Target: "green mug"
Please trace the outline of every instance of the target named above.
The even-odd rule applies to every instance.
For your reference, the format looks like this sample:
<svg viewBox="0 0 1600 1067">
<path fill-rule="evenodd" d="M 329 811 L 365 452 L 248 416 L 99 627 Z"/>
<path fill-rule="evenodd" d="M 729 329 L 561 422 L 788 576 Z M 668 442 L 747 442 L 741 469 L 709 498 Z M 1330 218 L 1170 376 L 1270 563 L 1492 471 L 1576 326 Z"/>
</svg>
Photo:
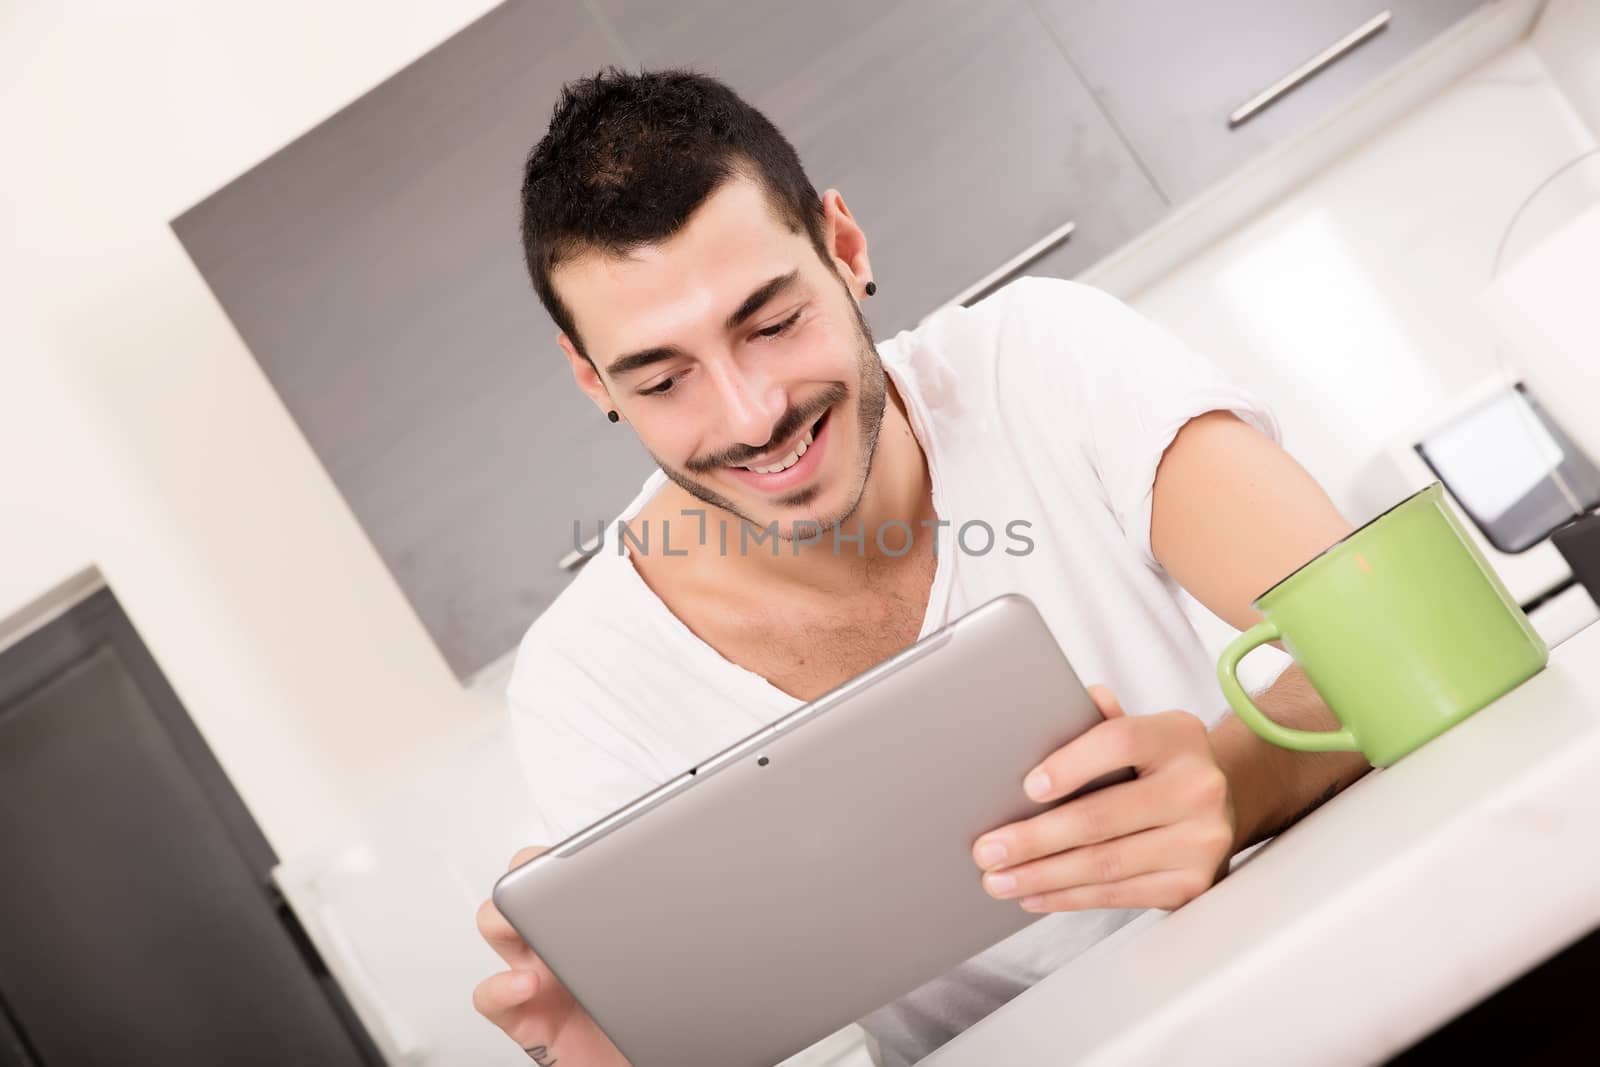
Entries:
<svg viewBox="0 0 1600 1067">
<path fill-rule="evenodd" d="M 1224 694 L 1239 717 L 1266 742 L 1297 751 L 1360 751 L 1374 767 L 1387 766 L 1539 672 L 1548 660 L 1548 648 L 1482 555 L 1447 502 L 1440 483 L 1434 482 L 1337 542 L 1257 598 L 1252 604 L 1265 620 L 1239 635 L 1222 653 L 1216 672 Z M 1265 717 L 1237 680 L 1238 663 L 1255 647 L 1279 639 L 1341 724 L 1339 731 L 1308 731 L 1283 727 Z"/>
</svg>

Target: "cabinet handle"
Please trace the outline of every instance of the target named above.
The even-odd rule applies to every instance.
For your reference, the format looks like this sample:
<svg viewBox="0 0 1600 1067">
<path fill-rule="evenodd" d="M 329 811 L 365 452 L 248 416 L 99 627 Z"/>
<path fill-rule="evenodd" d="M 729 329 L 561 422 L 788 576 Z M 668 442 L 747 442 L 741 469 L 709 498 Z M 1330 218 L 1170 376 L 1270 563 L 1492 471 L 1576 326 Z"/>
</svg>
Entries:
<svg viewBox="0 0 1600 1067">
<path fill-rule="evenodd" d="M 1069 239 L 1076 226 L 1075 221 L 1068 221 L 1019 253 L 948 301 L 943 306 L 957 305 L 969 306 L 998 288 L 1031 263 Z"/>
<path fill-rule="evenodd" d="M 1354 30 L 1242 104 L 1227 117 L 1230 129 L 1238 127 L 1312 77 L 1387 28 L 1391 19 L 1391 11 L 1385 10 Z"/>
<path fill-rule="evenodd" d="M 558 562 L 559 569 L 563 571 L 576 572 L 596 554 L 603 545 L 603 533 L 601 540 L 587 542 L 583 547 L 589 551 L 584 551 L 576 548 L 563 555 Z"/>
</svg>

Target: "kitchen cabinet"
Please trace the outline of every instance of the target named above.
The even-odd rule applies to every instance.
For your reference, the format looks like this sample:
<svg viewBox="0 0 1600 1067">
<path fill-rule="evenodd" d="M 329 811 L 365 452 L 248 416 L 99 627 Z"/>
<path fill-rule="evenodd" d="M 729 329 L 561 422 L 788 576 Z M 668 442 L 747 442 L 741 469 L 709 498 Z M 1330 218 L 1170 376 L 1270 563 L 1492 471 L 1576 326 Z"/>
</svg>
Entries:
<svg viewBox="0 0 1600 1067">
<path fill-rule="evenodd" d="M 465 678 L 514 647 L 529 623 L 571 578 L 556 563 L 571 548 L 575 518 L 591 530 L 641 484 L 652 465 L 631 434 L 614 429 L 576 389 L 550 320 L 529 286 L 518 235 L 521 161 L 544 131 L 562 83 L 622 59 L 578 0 L 544 0 L 498 7 L 178 218 L 173 228 L 451 668 Z"/>
<path fill-rule="evenodd" d="M 1189 200 L 1277 142 L 1306 129 L 1487 2 L 1483 0 L 1219 0 L 1033 0 L 1059 44 L 1164 195 L 1175 204 Z M 1366 39 L 1241 123 L 1230 126 L 1230 115 L 1263 90 L 1365 26 L 1373 27 L 1386 12 L 1387 21 Z"/>
<path fill-rule="evenodd" d="M 940 0 L 888 5 L 829 0 L 806 5 L 708 0 L 662 5 L 645 0 L 595 0 L 596 8 L 639 63 L 647 67 L 686 65 L 714 72 L 771 119 L 794 145 L 818 193 L 835 186 L 867 233 L 879 292 L 863 306 L 880 340 L 908 327 L 1070 220 L 1077 226 L 1057 254 L 1061 269 L 1076 273 L 1155 222 L 1166 206 L 1025 0 Z"/>
</svg>

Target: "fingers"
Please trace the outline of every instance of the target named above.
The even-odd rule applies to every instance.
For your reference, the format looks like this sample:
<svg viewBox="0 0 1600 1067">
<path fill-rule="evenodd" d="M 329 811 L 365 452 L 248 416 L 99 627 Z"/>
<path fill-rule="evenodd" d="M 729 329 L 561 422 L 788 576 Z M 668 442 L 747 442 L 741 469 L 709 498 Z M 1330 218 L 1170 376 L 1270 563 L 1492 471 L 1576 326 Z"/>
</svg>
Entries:
<svg viewBox="0 0 1600 1067">
<path fill-rule="evenodd" d="M 528 968 L 537 961 L 536 955 L 494 904 L 493 899 L 483 901 L 476 912 L 476 924 L 481 936 L 504 962 L 513 967 Z"/>
<path fill-rule="evenodd" d="M 1192 869 L 1151 872 L 1118 882 L 1073 887 L 1026 898 L 1021 903 L 1023 909 L 1032 912 L 1051 912 L 1102 909 L 1154 908 L 1173 911 L 1203 893 L 1210 886 L 1210 880 L 1200 872 Z"/>
<path fill-rule="evenodd" d="M 1133 767 L 1142 774 L 1171 754 L 1187 748 L 1208 748 L 1209 743 L 1203 722 L 1191 713 L 1177 710 L 1138 716 L 1117 715 L 1095 726 L 1050 755 L 1024 778 L 1024 792 L 1036 802 L 1047 803 L 1064 797 L 1103 774 L 1125 767 Z M 1113 697 L 1108 706 L 1116 707 Z"/>
<path fill-rule="evenodd" d="M 1107 721 L 1050 756 L 1041 767 L 1076 767 L 1059 773 L 1067 779 L 1059 788 L 1070 792 L 1080 786 L 1079 775 L 1089 780 L 1119 766 L 1139 766 L 1143 776 L 1089 793 L 1034 816 L 987 832 L 974 843 L 972 857 L 986 872 L 1011 867 L 1055 853 L 1109 841 L 1157 827 L 1216 816 L 1216 821 L 1224 822 L 1228 793 L 1227 777 L 1215 763 L 1202 722 L 1182 711 Z M 1100 730 L 1099 740 L 1090 736 Z"/>
<path fill-rule="evenodd" d="M 499 910 L 491 898 L 481 903 L 476 914 L 476 923 L 481 936 L 512 969 L 486 978 L 474 988 L 472 1002 L 477 1012 L 523 1047 L 548 1043 L 551 1038 L 555 1005 L 564 998 L 571 1000 L 558 981 Z M 510 860 L 509 869 L 515 869 L 546 851 L 545 847 L 533 846 L 518 850 Z M 548 1002 L 541 1004 L 535 1003 L 542 993 Z"/>
<path fill-rule="evenodd" d="M 520 866 L 548 850 L 547 846 L 528 846 L 520 849 L 513 855 L 508 866 L 508 870 L 514 869 Z"/>
<path fill-rule="evenodd" d="M 1169 826 L 1140 832 L 1118 840 L 1074 849 L 984 875 L 984 890 L 999 899 L 1024 899 L 1070 888 L 1109 885 L 1157 872 L 1193 870 L 1198 875 L 1215 869 L 1218 854 L 1224 854 L 1232 839 L 1221 822 L 1203 827 Z"/>
<path fill-rule="evenodd" d="M 1033 817 L 987 833 L 974 844 L 973 859 L 986 871 L 1008 868 L 1052 854 L 1115 839 L 1179 821 L 1187 814 L 1180 801 L 1167 790 L 1152 787 L 1148 782 L 1136 781 L 1110 786 Z"/>
<path fill-rule="evenodd" d="M 1105 774 L 1131 765 L 1139 777 L 1084 795 L 1028 818 L 986 833 L 973 844 L 973 858 L 984 871 L 983 889 L 999 899 L 1016 899 L 1028 911 L 1137 907 L 1176 908 L 1208 889 L 1232 848 L 1234 831 L 1227 776 L 1217 764 L 1204 723 L 1194 715 L 1176 710 L 1130 718 L 1108 688 L 1095 686 L 1088 691 L 1105 720 L 1047 757 L 1024 778 L 1024 792 L 1037 803 L 1057 802 Z"/>
<path fill-rule="evenodd" d="M 537 975 L 531 972 L 514 970 L 499 973 L 486 978 L 475 987 L 472 1000 L 474 1009 L 496 1026 L 508 1032 L 514 1027 L 523 1008 L 537 994 L 540 983 Z"/>
<path fill-rule="evenodd" d="M 481 936 L 505 962 L 513 967 L 528 968 L 538 959 L 514 928 L 502 915 L 491 898 L 481 903 L 476 914 L 476 924 Z M 518 850 L 511 858 L 508 869 L 514 869 L 548 850 L 545 846 L 529 846 Z"/>
<path fill-rule="evenodd" d="M 1092 685 L 1087 687 L 1087 691 L 1097 708 L 1105 719 L 1125 717 L 1126 713 L 1110 689 L 1101 685 Z"/>
</svg>

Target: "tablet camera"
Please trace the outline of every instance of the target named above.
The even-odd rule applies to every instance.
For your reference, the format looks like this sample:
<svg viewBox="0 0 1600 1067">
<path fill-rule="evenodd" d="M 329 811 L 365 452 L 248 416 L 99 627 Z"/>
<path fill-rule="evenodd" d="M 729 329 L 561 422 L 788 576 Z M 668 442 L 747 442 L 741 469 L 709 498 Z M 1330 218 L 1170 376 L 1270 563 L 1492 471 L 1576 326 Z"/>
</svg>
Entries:
<svg viewBox="0 0 1600 1067">
<path fill-rule="evenodd" d="M 764 756 L 760 756 L 757 761 L 758 765 L 764 767 L 768 765 L 769 761 L 768 757 Z"/>
</svg>

